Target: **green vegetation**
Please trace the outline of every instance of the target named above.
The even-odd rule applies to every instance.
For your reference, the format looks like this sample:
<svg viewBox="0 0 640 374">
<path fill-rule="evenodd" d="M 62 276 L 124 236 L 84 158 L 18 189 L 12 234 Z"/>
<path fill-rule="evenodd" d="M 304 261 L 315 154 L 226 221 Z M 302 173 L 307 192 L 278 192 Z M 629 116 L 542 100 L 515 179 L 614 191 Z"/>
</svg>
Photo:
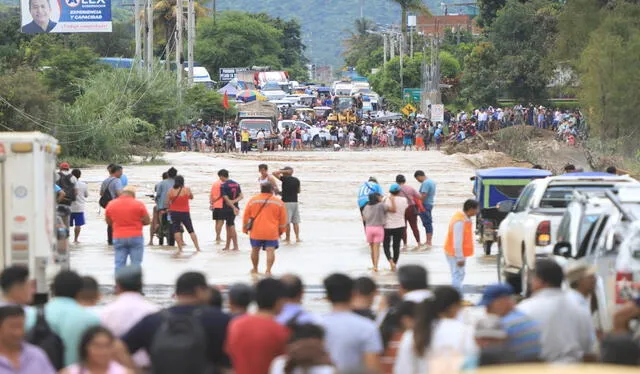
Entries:
<svg viewBox="0 0 640 374">
<path fill-rule="evenodd" d="M 223 96 L 200 85 L 189 87 L 176 85 L 175 72 L 165 69 L 160 63 L 172 43 L 169 39 L 175 26 L 175 0 L 162 0 L 155 3 L 156 26 L 155 65 L 153 74 L 137 68 L 113 69 L 108 65 L 99 63 L 98 57 L 132 57 L 134 45 L 131 12 L 113 25 L 113 32 L 109 34 L 53 34 L 25 35 L 20 33 L 20 18 L 17 8 L 0 6 L 0 129 L 12 131 L 40 131 L 55 135 L 61 143 L 64 157 L 84 162 L 88 160 L 118 162 L 130 161 L 133 155 L 142 156 L 144 162 L 163 162 L 157 158 L 164 132 L 201 118 L 206 120 L 229 118 L 235 115 L 235 109 L 223 110 Z M 207 17 L 208 10 L 198 4 L 197 9 L 199 33 L 195 58 L 209 68 L 214 76 L 218 67 L 227 66 L 226 61 L 243 66 L 264 64 L 289 71 L 293 78 L 305 79 L 306 71 L 300 24 L 295 20 L 285 20 L 264 14 L 251 14 L 240 12 L 222 12 L 216 22 Z"/>
</svg>

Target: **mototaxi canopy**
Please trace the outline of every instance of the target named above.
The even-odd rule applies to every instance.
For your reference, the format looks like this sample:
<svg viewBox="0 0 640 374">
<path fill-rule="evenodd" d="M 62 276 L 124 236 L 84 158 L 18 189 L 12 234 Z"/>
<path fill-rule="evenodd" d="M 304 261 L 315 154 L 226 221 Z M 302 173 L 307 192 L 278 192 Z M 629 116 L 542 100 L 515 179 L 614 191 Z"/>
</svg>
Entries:
<svg viewBox="0 0 640 374">
<path fill-rule="evenodd" d="M 498 203 L 502 201 L 509 200 L 513 201 L 517 200 L 521 192 L 528 183 L 534 179 L 544 178 L 553 175 L 550 171 L 538 169 L 514 167 L 482 169 L 476 171 L 476 176 L 474 184 L 474 193 L 480 205 L 480 209 L 495 208 Z"/>
</svg>

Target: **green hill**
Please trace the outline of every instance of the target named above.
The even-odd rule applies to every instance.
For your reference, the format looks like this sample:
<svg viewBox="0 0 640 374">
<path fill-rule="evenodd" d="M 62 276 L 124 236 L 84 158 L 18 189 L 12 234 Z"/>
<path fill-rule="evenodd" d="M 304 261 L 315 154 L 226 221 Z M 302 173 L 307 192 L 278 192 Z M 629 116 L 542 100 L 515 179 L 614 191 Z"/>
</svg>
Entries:
<svg viewBox="0 0 640 374">
<path fill-rule="evenodd" d="M 265 12 L 275 17 L 298 19 L 302 26 L 304 43 L 307 47 L 307 55 L 312 62 L 321 65 L 327 64 L 336 66 L 343 65 L 341 54 L 343 50 L 342 40 L 346 37 L 351 29 L 355 19 L 360 18 L 360 0 L 289 0 L 285 1 L 277 0 L 217 0 L 218 11 L 230 9 L 252 12 Z M 400 19 L 400 8 L 390 0 L 365 0 L 364 16 L 382 24 L 398 23 Z M 205 6 L 211 7 L 210 3 Z"/>
</svg>

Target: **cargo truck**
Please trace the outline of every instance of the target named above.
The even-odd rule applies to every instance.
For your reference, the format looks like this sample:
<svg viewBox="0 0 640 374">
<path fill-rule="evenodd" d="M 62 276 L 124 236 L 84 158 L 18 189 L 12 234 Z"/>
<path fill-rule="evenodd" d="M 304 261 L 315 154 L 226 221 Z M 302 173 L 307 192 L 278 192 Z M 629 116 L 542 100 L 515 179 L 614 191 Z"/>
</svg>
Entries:
<svg viewBox="0 0 640 374">
<path fill-rule="evenodd" d="M 0 132 L 0 261 L 3 267 L 14 265 L 23 265 L 29 268 L 31 276 L 35 281 L 36 303 L 41 303 L 47 301 L 50 281 L 57 271 L 69 267 L 68 242 L 68 208 L 63 206 L 57 207 L 54 185 L 56 180 L 56 160 L 59 149 L 56 138 L 37 132 Z"/>
</svg>

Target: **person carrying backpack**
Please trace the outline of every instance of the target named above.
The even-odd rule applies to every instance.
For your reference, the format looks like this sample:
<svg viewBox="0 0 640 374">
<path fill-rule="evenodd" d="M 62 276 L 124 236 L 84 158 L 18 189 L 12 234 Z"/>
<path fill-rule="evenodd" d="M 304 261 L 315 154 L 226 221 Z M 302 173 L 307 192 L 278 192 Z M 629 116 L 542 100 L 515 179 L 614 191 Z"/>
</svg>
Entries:
<svg viewBox="0 0 640 374">
<path fill-rule="evenodd" d="M 76 200 L 77 192 L 77 184 L 78 180 L 75 176 L 71 174 L 70 167 L 69 163 L 65 162 L 60 164 L 56 184 L 61 188 L 65 195 L 64 196 L 59 203 L 65 205 L 69 206 Z"/>
<path fill-rule="evenodd" d="M 131 354 L 143 348 L 148 352 L 151 364 L 151 372 L 155 374 L 173 374 L 178 373 L 201 374 L 212 374 L 231 367 L 229 358 L 223 350 L 230 316 L 218 309 L 207 306 L 210 299 L 210 290 L 205 276 L 198 272 L 186 272 L 178 278 L 175 292 L 177 300 L 176 305 L 145 317 L 132 327 L 121 339 Z"/>
</svg>

